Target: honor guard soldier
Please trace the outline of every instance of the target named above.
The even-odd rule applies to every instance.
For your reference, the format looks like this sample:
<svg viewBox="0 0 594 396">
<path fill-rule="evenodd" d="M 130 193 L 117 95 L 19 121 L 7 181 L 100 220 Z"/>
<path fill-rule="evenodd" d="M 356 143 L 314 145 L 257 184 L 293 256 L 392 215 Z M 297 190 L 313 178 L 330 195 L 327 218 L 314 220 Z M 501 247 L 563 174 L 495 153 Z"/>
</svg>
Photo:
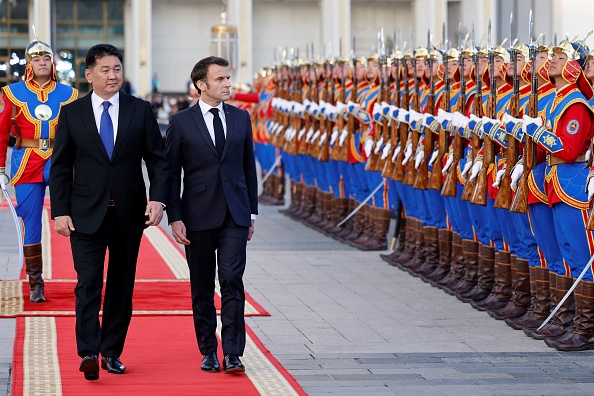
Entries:
<svg viewBox="0 0 594 396">
<path fill-rule="evenodd" d="M 45 302 L 41 238 L 42 228 L 42 215 L 45 191 L 49 181 L 49 173 L 54 137 L 61 106 L 71 102 L 78 97 L 78 91 L 57 81 L 53 60 L 53 52 L 50 46 L 36 38 L 27 47 L 25 53 L 27 64 L 23 81 L 3 87 L 0 103 L 0 177 L 5 176 L 5 167 L 8 141 L 11 130 L 17 140 L 11 156 L 11 182 L 15 187 L 17 205 L 16 210 L 23 223 L 24 233 L 24 250 L 25 264 L 31 290 L 30 301 L 36 303 Z"/>
</svg>

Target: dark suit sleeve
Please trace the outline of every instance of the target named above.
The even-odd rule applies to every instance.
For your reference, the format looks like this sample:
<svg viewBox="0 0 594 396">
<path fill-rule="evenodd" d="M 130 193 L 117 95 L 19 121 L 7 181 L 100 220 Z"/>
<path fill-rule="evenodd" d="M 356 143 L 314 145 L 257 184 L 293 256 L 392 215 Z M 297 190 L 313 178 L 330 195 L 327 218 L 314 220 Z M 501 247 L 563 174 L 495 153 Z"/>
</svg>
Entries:
<svg viewBox="0 0 594 396">
<path fill-rule="evenodd" d="M 181 203 L 181 182 L 182 164 L 181 141 L 177 124 L 176 118 L 174 115 L 170 120 L 166 134 L 166 150 L 170 168 L 169 177 L 169 183 L 170 189 L 169 202 L 167 209 L 168 221 L 171 223 L 182 219 Z"/>
<path fill-rule="evenodd" d="M 149 199 L 152 201 L 158 201 L 168 206 L 169 188 L 169 171 L 163 139 L 160 133 L 158 125 L 151 108 L 148 102 L 143 101 L 144 105 L 145 126 L 146 128 L 143 155 L 150 184 L 149 189 Z"/>
<path fill-rule="evenodd" d="M 51 162 L 49 186 L 51 206 L 51 215 L 52 219 L 64 215 L 70 215 L 70 201 L 73 178 L 74 150 L 70 132 L 69 124 L 67 115 L 69 106 L 64 106 L 60 112 L 55 138 Z"/>
<path fill-rule="evenodd" d="M 248 128 L 247 136 L 245 140 L 244 153 L 244 162 L 243 166 L 245 174 L 246 183 L 248 188 L 248 196 L 250 203 L 251 214 L 258 215 L 258 190 L 257 177 L 255 161 L 252 126 L 249 112 L 245 111 Z"/>
</svg>

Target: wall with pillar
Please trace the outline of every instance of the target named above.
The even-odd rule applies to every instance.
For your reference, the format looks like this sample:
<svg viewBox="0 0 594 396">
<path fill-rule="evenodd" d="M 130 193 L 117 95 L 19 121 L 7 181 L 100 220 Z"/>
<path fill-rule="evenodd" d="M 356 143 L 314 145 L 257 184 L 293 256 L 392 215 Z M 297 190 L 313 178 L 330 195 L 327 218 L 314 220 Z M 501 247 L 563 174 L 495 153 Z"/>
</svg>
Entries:
<svg viewBox="0 0 594 396">
<path fill-rule="evenodd" d="M 46 42 L 52 46 L 55 44 L 51 41 L 52 34 L 51 17 L 51 0 L 34 0 L 30 2 L 29 14 L 31 15 L 30 20 L 30 24 L 35 26 L 38 38 L 42 41 Z M 29 29 L 29 36 L 31 41 L 35 38 L 32 29 Z"/>
</svg>

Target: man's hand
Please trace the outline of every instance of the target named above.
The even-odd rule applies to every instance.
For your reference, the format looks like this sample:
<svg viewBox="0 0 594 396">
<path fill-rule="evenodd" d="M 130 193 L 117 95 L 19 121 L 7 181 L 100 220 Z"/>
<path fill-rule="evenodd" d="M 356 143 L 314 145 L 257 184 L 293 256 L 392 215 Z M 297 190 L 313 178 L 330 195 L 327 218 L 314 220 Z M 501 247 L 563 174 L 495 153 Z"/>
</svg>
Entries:
<svg viewBox="0 0 594 396">
<path fill-rule="evenodd" d="M 249 242 L 252 238 L 254 233 L 255 227 L 254 229 L 255 222 L 252 218 L 251 223 L 251 225 L 248 230 L 248 235 L 247 239 Z"/>
<path fill-rule="evenodd" d="M 71 217 L 67 215 L 63 216 L 59 216 L 55 218 L 54 228 L 57 233 L 61 235 L 66 237 L 70 236 L 71 232 L 75 230 Z"/>
<path fill-rule="evenodd" d="M 186 238 L 186 228 L 183 222 L 181 221 L 175 221 L 170 224 L 172 231 L 173 236 L 176 242 L 183 245 L 189 245 L 190 241 Z"/>
<path fill-rule="evenodd" d="M 149 201 L 146 208 L 145 212 L 145 216 L 148 216 L 148 220 L 144 223 L 149 226 L 158 226 L 163 217 L 163 207 L 161 203 L 157 202 Z"/>
</svg>

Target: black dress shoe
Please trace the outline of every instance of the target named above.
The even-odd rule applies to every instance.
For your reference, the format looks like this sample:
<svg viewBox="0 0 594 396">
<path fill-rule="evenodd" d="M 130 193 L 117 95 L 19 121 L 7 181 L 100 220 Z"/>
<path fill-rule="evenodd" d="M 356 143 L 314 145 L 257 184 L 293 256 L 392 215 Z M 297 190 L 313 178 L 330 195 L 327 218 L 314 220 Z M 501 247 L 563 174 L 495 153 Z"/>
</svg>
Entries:
<svg viewBox="0 0 594 396">
<path fill-rule="evenodd" d="M 204 355 L 201 365 L 201 370 L 207 372 L 220 372 L 220 366 L 216 353 L 212 353 Z"/>
<path fill-rule="evenodd" d="M 99 379 L 99 369 L 98 356 L 93 354 L 84 357 L 79 366 L 79 371 L 83 372 L 86 380 L 95 380 Z"/>
<path fill-rule="evenodd" d="M 245 372 L 245 368 L 243 364 L 241 362 L 238 356 L 239 355 L 231 354 L 225 354 L 223 364 L 224 372 L 227 373 Z"/>
<path fill-rule="evenodd" d="M 119 358 L 120 357 L 102 357 L 101 361 L 101 365 L 102 369 L 106 370 L 110 373 L 117 374 L 124 374 L 125 372 L 125 367 L 124 365 Z"/>
</svg>

